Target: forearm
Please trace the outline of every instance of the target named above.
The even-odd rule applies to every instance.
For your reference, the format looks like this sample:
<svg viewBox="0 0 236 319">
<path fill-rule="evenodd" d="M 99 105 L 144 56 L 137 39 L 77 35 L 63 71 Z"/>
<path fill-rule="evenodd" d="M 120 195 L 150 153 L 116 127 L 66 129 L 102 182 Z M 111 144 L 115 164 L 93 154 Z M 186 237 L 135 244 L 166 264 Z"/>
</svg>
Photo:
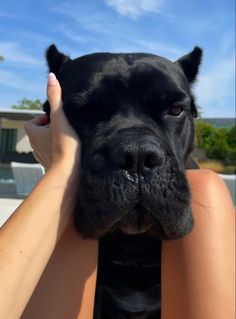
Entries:
<svg viewBox="0 0 236 319">
<path fill-rule="evenodd" d="M 19 318 L 27 303 L 49 259 L 56 244 L 67 224 L 73 210 L 74 204 L 76 187 L 70 176 L 62 173 L 64 167 L 58 167 L 50 169 L 11 217 L 4 225 L 0 232 L 0 275 L 1 273 L 0 286 L 1 315 L 6 318 Z"/>
<path fill-rule="evenodd" d="M 226 188 L 218 178 L 210 173 L 207 177 L 209 181 L 209 185 L 202 185 L 198 172 L 196 176 L 190 174 L 188 177 L 191 183 L 192 195 L 193 201 L 192 208 L 195 222 L 194 227 L 191 233 L 185 237 L 179 240 L 163 242 L 162 268 L 162 319 L 178 319 L 182 318 L 197 319 L 234 319 L 235 305 L 235 221 L 235 215 L 232 203 Z"/>
<path fill-rule="evenodd" d="M 40 319 L 44 318 L 57 319 L 93 319 L 93 310 L 96 282 L 97 259 L 98 249 L 98 242 L 93 240 L 83 240 L 78 234 L 76 230 L 72 219 L 66 228 L 55 248 L 51 257 L 23 314 L 22 319 Z"/>
</svg>

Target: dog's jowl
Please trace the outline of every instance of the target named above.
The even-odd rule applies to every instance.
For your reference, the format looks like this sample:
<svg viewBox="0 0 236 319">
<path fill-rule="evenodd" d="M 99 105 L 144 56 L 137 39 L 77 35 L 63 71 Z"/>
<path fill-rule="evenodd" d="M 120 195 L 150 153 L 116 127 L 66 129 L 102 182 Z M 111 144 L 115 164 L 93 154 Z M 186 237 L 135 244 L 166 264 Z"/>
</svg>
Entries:
<svg viewBox="0 0 236 319">
<path fill-rule="evenodd" d="M 160 319 L 160 267 L 161 239 L 174 239 L 185 235 L 191 231 L 193 224 L 190 206 L 190 193 L 185 174 L 186 166 L 194 144 L 194 134 L 193 121 L 197 114 L 195 103 L 191 88 L 196 78 L 201 60 L 202 50 L 196 46 L 192 52 L 173 62 L 159 56 L 143 53 L 116 54 L 106 53 L 97 53 L 81 57 L 73 60 L 61 53 L 52 44 L 46 54 L 50 71 L 55 73 L 60 82 L 63 92 L 63 109 L 70 123 L 78 134 L 82 143 L 81 164 L 81 175 L 78 182 L 78 200 L 75 212 L 75 224 L 78 231 L 86 238 L 100 239 L 99 266 L 94 318 L 99 319 Z M 50 114 L 49 104 L 45 102 L 45 111 Z"/>
</svg>

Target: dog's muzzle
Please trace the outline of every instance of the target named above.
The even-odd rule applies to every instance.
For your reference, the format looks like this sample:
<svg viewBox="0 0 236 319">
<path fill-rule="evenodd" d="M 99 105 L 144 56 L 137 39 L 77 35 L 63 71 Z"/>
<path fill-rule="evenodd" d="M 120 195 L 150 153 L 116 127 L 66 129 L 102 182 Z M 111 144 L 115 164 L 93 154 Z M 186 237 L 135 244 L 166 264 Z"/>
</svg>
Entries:
<svg viewBox="0 0 236 319">
<path fill-rule="evenodd" d="M 160 146 L 155 139 L 153 133 L 148 130 L 138 129 L 132 128 L 130 129 L 124 129 L 117 132 L 115 137 L 105 146 L 103 153 L 105 162 L 110 166 L 112 170 L 124 171 L 128 179 L 137 178 L 137 175 L 142 178 L 156 168 L 161 166 L 164 161 L 164 153 Z M 95 159 L 94 163 L 94 167 L 100 167 Z"/>
<path fill-rule="evenodd" d="M 148 129 L 130 128 L 117 131 L 110 138 L 94 151 L 89 162 L 89 169 L 83 171 L 83 183 L 80 194 L 82 209 L 80 216 L 85 211 L 84 218 L 78 219 L 78 223 L 85 232 L 100 237 L 107 233 L 119 229 L 128 234 L 137 234 L 148 232 L 160 238 L 170 237 L 175 238 L 185 234 L 191 227 L 191 215 L 188 208 L 189 200 L 189 193 L 186 180 L 183 173 L 179 169 L 177 161 L 170 151 L 152 131 Z"/>
</svg>

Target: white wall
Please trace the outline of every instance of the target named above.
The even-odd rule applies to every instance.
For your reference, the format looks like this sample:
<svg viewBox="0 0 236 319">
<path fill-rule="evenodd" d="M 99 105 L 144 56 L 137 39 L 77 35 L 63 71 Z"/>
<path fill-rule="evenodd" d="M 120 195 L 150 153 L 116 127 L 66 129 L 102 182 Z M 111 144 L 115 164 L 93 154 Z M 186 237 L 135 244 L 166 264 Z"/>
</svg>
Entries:
<svg viewBox="0 0 236 319">
<path fill-rule="evenodd" d="M 32 151 L 32 149 L 30 145 L 29 140 L 24 130 L 24 125 L 26 122 L 27 121 L 22 121 L 16 120 L 18 121 L 3 119 L 1 119 L 1 128 L 16 129 L 17 129 L 17 138 L 16 151 L 19 152 L 28 152 Z"/>
</svg>

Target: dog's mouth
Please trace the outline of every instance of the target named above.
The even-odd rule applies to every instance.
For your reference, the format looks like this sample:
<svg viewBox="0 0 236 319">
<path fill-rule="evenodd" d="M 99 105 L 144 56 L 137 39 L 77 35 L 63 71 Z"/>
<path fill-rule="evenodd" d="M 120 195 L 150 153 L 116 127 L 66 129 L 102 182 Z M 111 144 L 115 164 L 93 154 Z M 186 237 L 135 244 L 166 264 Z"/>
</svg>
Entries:
<svg viewBox="0 0 236 319">
<path fill-rule="evenodd" d="M 155 234 L 155 237 L 164 237 L 165 233 L 163 228 L 160 222 L 153 215 L 148 207 L 144 206 L 141 202 L 137 202 L 134 206 L 132 210 L 127 212 L 122 218 L 114 223 L 111 228 L 109 232 L 112 232 L 117 229 L 128 235 L 137 235 L 146 233 L 151 234 Z"/>
<path fill-rule="evenodd" d="M 146 234 L 159 239 L 181 238 L 191 230 L 192 224 L 191 210 L 189 204 L 190 195 L 187 182 L 184 173 L 178 169 L 177 162 L 168 157 L 164 167 L 147 170 L 144 175 L 132 174 L 126 174 L 126 170 L 105 171 L 104 175 L 97 175 L 93 172 L 87 171 L 87 175 L 83 175 L 80 196 L 80 200 L 76 216 L 76 224 L 78 231 L 87 237 L 92 238 L 103 238 L 106 234 L 110 234 L 118 230 L 127 235 L 137 235 Z"/>
</svg>

